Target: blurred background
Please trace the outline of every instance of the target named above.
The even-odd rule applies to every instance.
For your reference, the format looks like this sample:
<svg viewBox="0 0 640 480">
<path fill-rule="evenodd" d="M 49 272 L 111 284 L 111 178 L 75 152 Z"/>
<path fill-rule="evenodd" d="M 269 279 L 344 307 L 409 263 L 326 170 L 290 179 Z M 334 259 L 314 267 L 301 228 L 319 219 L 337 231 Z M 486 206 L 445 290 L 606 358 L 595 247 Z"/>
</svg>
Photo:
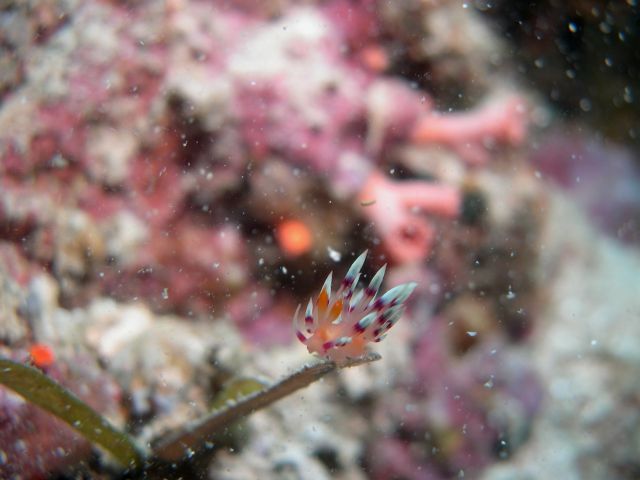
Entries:
<svg viewBox="0 0 640 480">
<path fill-rule="evenodd" d="M 411 280 L 419 283 L 403 316 L 384 341 L 370 346 L 383 356 L 378 362 L 340 372 L 250 417 L 202 456 L 172 467 L 175 478 L 254 479 L 632 479 L 640 477 L 640 250 L 640 41 L 640 12 L 636 1 L 300 0 L 89 0 L 0 1 L 0 355 L 36 366 L 144 444 L 209 412 L 226 383 L 239 376 L 271 383 L 313 359 L 290 327 L 296 307 L 316 298 L 329 271 L 338 282 L 359 253 L 369 251 L 361 282 L 386 263 L 385 289 Z M 72 430 L 7 389 L 0 387 L 0 478 L 121 478 L 112 463 Z"/>
</svg>

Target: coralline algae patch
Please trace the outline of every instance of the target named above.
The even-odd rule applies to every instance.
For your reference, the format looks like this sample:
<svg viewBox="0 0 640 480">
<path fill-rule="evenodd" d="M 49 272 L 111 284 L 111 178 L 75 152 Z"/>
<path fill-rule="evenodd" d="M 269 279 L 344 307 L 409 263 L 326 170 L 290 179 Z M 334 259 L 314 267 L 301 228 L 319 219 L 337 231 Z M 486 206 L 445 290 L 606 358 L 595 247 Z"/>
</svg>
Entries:
<svg viewBox="0 0 640 480">
<path fill-rule="evenodd" d="M 253 219 L 268 217 L 254 201 L 250 214 L 233 208 L 236 200 L 261 187 L 252 182 L 254 169 L 268 169 L 273 160 L 281 160 L 313 177 L 335 201 L 353 197 L 365 187 L 368 196 L 386 196 L 388 200 L 352 213 L 370 222 L 381 241 L 380 249 L 396 263 L 420 259 L 430 255 L 434 235 L 429 216 L 456 217 L 457 185 L 442 178 L 442 191 L 420 182 L 375 190 L 373 183 L 391 148 L 412 143 L 437 145 L 473 163 L 485 163 L 490 153 L 484 145 L 520 144 L 525 123 L 523 103 L 498 98 L 488 107 L 466 114 L 446 115 L 434 111 L 426 92 L 362 63 L 362 55 L 375 46 L 380 53 L 394 18 L 371 2 L 363 2 L 361 11 L 340 0 L 317 6 L 282 8 L 276 20 L 266 19 L 258 6 L 236 9 L 198 2 L 145 9 L 107 3 L 82 5 L 66 14 L 67 21 L 48 39 L 26 39 L 25 80 L 8 93 L 0 118 L 3 127 L 2 214 L 7 236 L 18 244 L 27 257 L 51 269 L 61 279 L 64 299 L 72 305 L 91 295 L 86 285 L 123 299 L 144 298 L 160 309 L 201 310 L 216 303 L 214 298 L 234 293 L 248 284 L 252 269 L 241 246 L 243 237 L 230 232 L 238 223 L 249 228 Z M 283 243 L 265 257 L 287 256 L 287 247 L 316 257 L 328 247 L 321 238 L 310 252 L 309 241 L 291 248 Z M 213 243 L 209 257 L 190 245 L 202 241 Z M 285 224 L 273 215 L 266 224 L 277 233 Z M 331 239 L 334 244 L 348 240 L 348 230 Z M 32 22 L 26 11 L 16 8 L 15 15 Z M 291 214 L 296 213 L 297 198 L 289 198 Z M 422 189 L 419 203 L 406 199 Z M 388 225 L 394 213 L 398 213 L 398 226 Z M 77 230 L 71 238 L 61 230 Z M 166 286 L 169 298 L 160 296 Z"/>
<path fill-rule="evenodd" d="M 10 28 L 14 76 L 0 85 L 0 252 L 9 314 L 2 316 L 2 340 L 13 350 L 43 343 L 57 351 L 64 339 L 54 336 L 56 321 L 74 319 L 89 333 L 68 343 L 88 343 L 104 371 L 114 374 L 127 395 L 127 415 L 143 433 L 155 421 L 186 421 L 194 411 L 206 410 L 206 400 L 230 371 L 279 365 L 273 358 L 298 359 L 305 348 L 293 343 L 289 325 L 296 304 L 313 291 L 310 309 L 303 303 L 295 334 L 311 352 L 340 362 L 390 334 L 379 346 L 389 360 L 388 369 L 348 401 L 320 388 L 313 398 L 328 397 L 307 422 L 320 424 L 340 407 L 353 414 L 354 427 L 328 436 L 349 450 L 336 456 L 353 478 L 362 478 L 361 462 L 373 477 L 435 478 L 479 470 L 499 457 L 492 445 L 504 440 L 513 419 L 492 418 L 502 394 L 524 406 L 514 420 L 526 426 L 536 411 L 537 383 L 524 364 L 514 361 L 512 370 L 489 369 L 486 351 L 492 341 L 505 347 L 525 340 L 533 322 L 535 284 L 527 274 L 536 256 L 510 257 L 537 235 L 539 190 L 517 152 L 526 139 L 530 105 L 511 86 L 493 80 L 489 61 L 500 55 L 500 46 L 472 14 L 451 2 L 414 3 L 407 10 L 385 2 L 336 0 L 299 5 L 287 2 L 48 2 L 32 10 L 17 4 L 0 14 L 25 27 L 22 34 Z M 439 98 L 437 84 L 455 77 L 473 93 L 459 112 L 448 111 L 449 98 Z M 244 452 L 221 454 L 220 465 L 244 459 L 264 477 L 276 466 L 253 461 L 261 432 L 254 432 Z M 188 330 L 196 320 L 228 328 L 205 345 L 206 329 Z M 321 283 L 331 269 L 348 275 L 337 293 Z M 276 425 L 281 446 L 294 427 L 258 416 L 257 425 Z M 367 247 L 371 257 L 359 276 L 346 268 Z M 352 404 L 368 396 L 373 423 L 369 426 Z M 53 283 L 47 304 L 35 302 L 43 276 Z M 316 455 L 313 472 L 331 472 L 331 455 Z M 524 400 L 511 390 L 520 386 L 517 371 L 530 387 Z M 35 349 L 33 358 L 44 367 L 51 360 Z M 357 390 L 365 374 L 339 391 Z M 395 287 L 380 295 L 384 275 Z M 337 450 L 319 439 L 324 453 Z M 158 312 L 183 316 L 166 320 Z M 298 461 L 310 455 L 295 449 Z M 392 398 L 408 407 L 399 412 Z M 492 380 L 496 389 L 481 387 Z M 34 293 L 23 298 L 20 288 Z"/>
</svg>

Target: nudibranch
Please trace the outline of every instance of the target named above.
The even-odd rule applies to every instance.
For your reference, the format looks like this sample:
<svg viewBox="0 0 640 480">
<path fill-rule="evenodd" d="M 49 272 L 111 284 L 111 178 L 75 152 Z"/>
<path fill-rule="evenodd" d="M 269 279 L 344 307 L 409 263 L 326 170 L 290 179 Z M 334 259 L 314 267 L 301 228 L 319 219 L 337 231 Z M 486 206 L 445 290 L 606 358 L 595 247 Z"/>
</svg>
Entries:
<svg viewBox="0 0 640 480">
<path fill-rule="evenodd" d="M 371 342 L 380 342 L 389 330 L 401 317 L 405 308 L 404 303 L 417 285 L 414 281 L 399 285 L 391 289 L 381 296 L 377 297 L 386 269 L 386 264 L 374 275 L 368 286 L 357 290 L 360 272 L 367 254 L 367 250 L 353 262 L 336 293 L 332 293 L 332 273 L 329 274 L 316 300 L 310 299 L 303 317 L 300 316 L 301 306 L 297 309 L 293 319 L 293 324 L 296 336 L 307 348 L 309 352 L 339 363 L 351 358 L 360 357 L 366 353 L 366 345 Z"/>
</svg>

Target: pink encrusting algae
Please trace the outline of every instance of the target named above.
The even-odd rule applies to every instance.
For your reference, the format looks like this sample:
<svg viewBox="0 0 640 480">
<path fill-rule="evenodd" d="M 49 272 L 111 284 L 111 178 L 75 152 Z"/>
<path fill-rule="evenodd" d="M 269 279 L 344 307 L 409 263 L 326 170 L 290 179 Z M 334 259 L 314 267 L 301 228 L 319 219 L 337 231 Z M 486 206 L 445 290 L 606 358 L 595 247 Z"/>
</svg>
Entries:
<svg viewBox="0 0 640 480">
<path fill-rule="evenodd" d="M 453 219 L 459 214 L 462 202 L 462 194 L 457 187 L 438 183 L 415 181 L 394 182 L 379 172 L 374 172 L 369 177 L 359 196 L 364 214 L 375 226 L 382 240 L 385 252 L 393 263 L 403 264 L 424 259 L 432 250 L 437 235 L 435 226 L 429 217 L 433 215 Z"/>
<path fill-rule="evenodd" d="M 404 303 L 417 285 L 414 281 L 399 285 L 391 289 L 381 296 L 376 298 L 386 270 L 385 264 L 373 277 L 368 286 L 356 291 L 361 270 L 367 254 L 366 250 L 353 262 L 336 293 L 331 292 L 332 272 L 327 278 L 316 300 L 310 299 L 303 317 L 300 316 L 300 305 L 297 310 L 293 320 L 294 329 L 298 339 L 307 346 L 309 353 L 314 353 L 339 363 L 349 358 L 358 357 L 366 353 L 366 345 L 371 342 L 379 342 L 385 337 L 387 332 L 401 317 L 404 311 Z"/>
</svg>

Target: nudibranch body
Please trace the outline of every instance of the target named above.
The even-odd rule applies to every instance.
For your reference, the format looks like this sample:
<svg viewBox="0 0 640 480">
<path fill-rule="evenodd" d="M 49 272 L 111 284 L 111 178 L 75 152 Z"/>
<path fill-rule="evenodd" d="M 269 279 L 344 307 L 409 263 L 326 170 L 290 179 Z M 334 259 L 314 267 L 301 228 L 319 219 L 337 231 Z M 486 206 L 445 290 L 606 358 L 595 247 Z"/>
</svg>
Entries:
<svg viewBox="0 0 640 480">
<path fill-rule="evenodd" d="M 358 357 L 366 353 L 366 345 L 371 342 L 379 342 L 385 337 L 386 333 L 400 318 L 404 310 L 404 303 L 418 284 L 413 282 L 402 284 L 391 289 L 381 296 L 377 297 L 386 269 L 386 264 L 374 275 L 368 286 L 356 291 L 361 269 L 367 254 L 366 250 L 354 261 L 336 293 L 331 292 L 332 272 L 327 278 L 316 300 L 310 299 L 303 317 L 300 317 L 300 305 L 297 310 L 293 320 L 294 329 L 298 339 L 307 346 L 308 351 L 337 362 L 341 362 L 349 358 Z"/>
</svg>

